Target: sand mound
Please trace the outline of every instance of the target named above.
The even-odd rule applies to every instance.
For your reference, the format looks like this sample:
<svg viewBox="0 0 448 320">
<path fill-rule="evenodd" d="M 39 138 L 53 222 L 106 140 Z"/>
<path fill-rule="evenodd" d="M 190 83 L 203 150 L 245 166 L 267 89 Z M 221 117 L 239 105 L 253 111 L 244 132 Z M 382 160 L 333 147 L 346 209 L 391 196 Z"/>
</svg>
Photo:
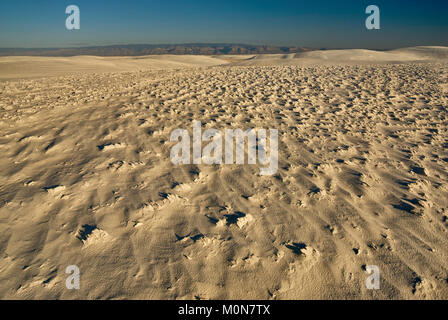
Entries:
<svg viewBox="0 0 448 320">
<path fill-rule="evenodd" d="M 374 64 L 396 64 L 414 62 L 427 62 L 448 61 L 448 47 L 414 47 L 389 51 L 379 51 L 355 49 L 349 50 L 335 50 L 315 51 L 291 54 L 232 55 L 212 56 L 178 55 L 157 55 L 138 57 L 101 57 L 87 56 L 65 57 L 0 57 L 0 81 L 31 78 L 37 78 L 78 74 L 114 72 L 130 72 L 195 67 L 206 67 L 222 65 L 235 66 L 282 66 L 335 65 Z"/>
<path fill-rule="evenodd" d="M 348 65 L 352 64 L 394 64 L 414 62 L 432 62 L 444 60 L 448 61 L 448 47 L 415 47 L 403 49 L 387 51 L 378 51 L 357 49 L 343 50 L 329 50 L 315 51 L 283 55 L 279 54 L 259 55 L 244 61 L 235 62 L 234 65 L 259 66 L 282 65 L 327 65 L 344 64 Z"/>
<path fill-rule="evenodd" d="M 52 76 L 62 76 L 72 74 L 98 73 L 111 72 L 129 72 L 145 70 L 157 70 L 171 68 L 195 67 L 219 65 L 227 63 L 227 61 L 222 59 L 204 56 L 184 55 L 180 56 L 172 55 L 157 55 L 153 56 L 133 57 L 98 57 L 90 56 L 64 57 L 0 57 L 0 80 L 8 80 L 28 78 L 36 78 Z"/>
</svg>

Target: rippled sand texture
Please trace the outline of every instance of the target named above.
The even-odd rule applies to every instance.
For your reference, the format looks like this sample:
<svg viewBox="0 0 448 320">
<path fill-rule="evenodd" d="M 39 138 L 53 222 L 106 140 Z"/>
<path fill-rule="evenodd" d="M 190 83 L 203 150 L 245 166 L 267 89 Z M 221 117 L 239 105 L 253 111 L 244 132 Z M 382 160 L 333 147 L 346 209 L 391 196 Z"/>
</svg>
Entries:
<svg viewBox="0 0 448 320">
<path fill-rule="evenodd" d="M 448 299 L 448 63 L 410 63 L 401 65 L 299 66 L 216 66 L 98 74 L 94 73 L 0 83 L 0 298 L 177 299 L 281 299 L 316 298 L 369 299 L 385 298 Z M 193 120 L 201 120 L 205 128 L 227 129 L 268 128 L 279 129 L 279 171 L 275 176 L 259 176 L 256 165 L 173 165 L 170 161 L 170 132 L 176 128 L 191 129 Z M 66 268 L 77 264 L 81 272 L 81 290 L 66 290 Z M 376 265 L 380 268 L 381 284 L 380 290 L 366 290 L 367 265 Z"/>
</svg>

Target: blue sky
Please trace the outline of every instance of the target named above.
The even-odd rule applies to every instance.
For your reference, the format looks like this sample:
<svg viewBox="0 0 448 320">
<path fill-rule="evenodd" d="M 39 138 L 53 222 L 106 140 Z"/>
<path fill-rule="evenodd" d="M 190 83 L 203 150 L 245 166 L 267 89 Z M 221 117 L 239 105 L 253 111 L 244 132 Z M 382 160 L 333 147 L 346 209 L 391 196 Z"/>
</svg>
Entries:
<svg viewBox="0 0 448 320">
<path fill-rule="evenodd" d="M 1 0 L 0 5 L 0 47 L 64 47 L 98 45 L 127 44 L 194 43 L 198 42 L 264 44 L 284 46 L 299 46 L 335 48 L 390 48 L 419 45 L 448 45 L 448 0 L 372 0 L 368 1 L 360 0 L 333 1 L 239 0 L 216 1 L 212 0 L 130 0 L 126 1 L 110 0 L 19 0 L 11 1 Z M 372 3 L 380 7 L 381 13 L 381 30 L 368 31 L 365 27 L 365 8 Z M 64 9 L 71 4 L 78 5 L 81 13 L 81 30 L 69 31 L 65 28 L 66 13 Z"/>
</svg>

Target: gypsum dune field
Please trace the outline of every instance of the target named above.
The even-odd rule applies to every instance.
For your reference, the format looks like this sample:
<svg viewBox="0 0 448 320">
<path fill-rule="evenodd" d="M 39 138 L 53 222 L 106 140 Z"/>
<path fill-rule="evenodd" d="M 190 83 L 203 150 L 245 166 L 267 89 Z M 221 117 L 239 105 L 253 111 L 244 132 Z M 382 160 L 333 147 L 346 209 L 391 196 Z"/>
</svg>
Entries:
<svg viewBox="0 0 448 320">
<path fill-rule="evenodd" d="M 448 66 L 445 48 L 413 48 L 387 54 L 352 50 L 292 56 L 210 57 L 167 56 L 122 59 L 90 57 L 57 58 L 9 57 L 0 59 L 0 131 L 0 298 L 7 299 L 306 299 L 327 298 L 350 299 L 448 299 L 448 117 Z M 191 129 L 193 120 L 200 120 L 206 128 L 271 128 L 279 130 L 279 171 L 274 176 L 260 176 L 257 165 L 173 165 L 170 161 L 170 133 L 177 128 Z M 68 265 L 77 265 L 81 273 L 81 290 L 68 290 L 65 285 Z M 376 265 L 381 271 L 381 289 L 366 289 L 367 265 Z M 105 64 L 97 68 L 96 60 L 103 60 Z M 89 66 L 77 71 L 76 65 Z"/>
</svg>

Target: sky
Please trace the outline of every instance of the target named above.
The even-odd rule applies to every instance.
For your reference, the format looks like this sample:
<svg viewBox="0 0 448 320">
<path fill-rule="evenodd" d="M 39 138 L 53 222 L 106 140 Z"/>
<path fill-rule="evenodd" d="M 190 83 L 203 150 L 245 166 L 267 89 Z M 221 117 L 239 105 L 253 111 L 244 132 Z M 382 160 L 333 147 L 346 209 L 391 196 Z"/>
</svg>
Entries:
<svg viewBox="0 0 448 320">
<path fill-rule="evenodd" d="M 318 48 L 358 48 L 383 49 L 422 45 L 448 45 L 448 0 L 334 0 L 330 1 L 324 0 L 305 1 L 295 0 L 227 0 L 223 1 L 205 0 L 61 0 L 0 0 L 0 48 L 27 48 L 72 47 L 123 44 L 219 43 L 260 44 L 280 46 L 300 46 Z M 67 30 L 65 26 L 66 15 L 65 10 L 68 5 L 77 5 L 80 10 L 80 30 Z M 380 10 L 380 30 L 366 30 L 365 21 L 368 16 L 365 12 L 367 5 L 377 5 Z"/>
</svg>

